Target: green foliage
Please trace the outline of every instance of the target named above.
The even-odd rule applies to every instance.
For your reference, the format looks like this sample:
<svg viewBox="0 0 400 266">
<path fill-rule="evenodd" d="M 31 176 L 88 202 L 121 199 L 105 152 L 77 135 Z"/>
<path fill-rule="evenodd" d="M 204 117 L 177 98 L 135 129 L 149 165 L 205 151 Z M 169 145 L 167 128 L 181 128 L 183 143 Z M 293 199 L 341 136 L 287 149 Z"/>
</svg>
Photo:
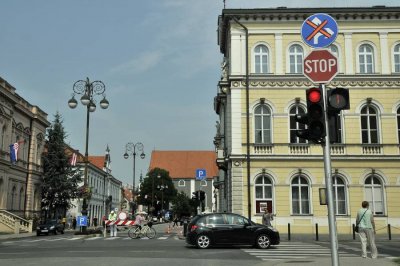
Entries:
<svg viewBox="0 0 400 266">
<path fill-rule="evenodd" d="M 157 211 L 162 208 L 156 204 L 158 200 L 160 202 L 163 196 L 164 202 L 164 208 L 166 208 L 171 200 L 176 196 L 177 192 L 172 181 L 171 177 L 169 176 L 169 172 L 164 169 L 154 168 L 148 174 L 143 180 L 140 186 L 140 193 L 137 199 L 138 203 L 149 206 L 153 205 Z M 166 187 L 164 190 L 159 189 L 163 186 Z M 152 204 L 152 197 L 153 199 L 153 204 Z"/>
<path fill-rule="evenodd" d="M 80 171 L 73 169 L 69 163 L 69 159 L 65 153 L 65 142 L 66 134 L 63 128 L 61 115 L 57 111 L 53 123 L 47 131 L 47 152 L 43 157 L 43 165 L 44 169 L 42 187 L 42 209 L 47 209 L 49 216 L 63 215 L 67 209 L 71 207 L 71 200 L 77 198 L 78 194 L 78 183 L 82 181 Z"/>
<path fill-rule="evenodd" d="M 186 216 L 190 216 L 191 214 L 196 213 L 196 206 L 193 205 L 191 201 L 193 201 L 183 192 L 179 192 L 176 196 L 172 201 L 173 207 L 172 207 L 174 214 L 178 216 L 176 217 Z"/>
</svg>

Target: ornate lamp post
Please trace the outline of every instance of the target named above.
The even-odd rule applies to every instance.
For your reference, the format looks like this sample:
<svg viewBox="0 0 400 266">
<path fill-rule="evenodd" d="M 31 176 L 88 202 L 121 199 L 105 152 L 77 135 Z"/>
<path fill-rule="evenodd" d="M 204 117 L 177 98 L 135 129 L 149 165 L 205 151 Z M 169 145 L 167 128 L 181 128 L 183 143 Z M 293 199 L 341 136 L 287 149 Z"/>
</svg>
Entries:
<svg viewBox="0 0 400 266">
<path fill-rule="evenodd" d="M 79 80 L 74 83 L 73 88 L 73 92 L 72 97 L 68 102 L 69 108 L 74 109 L 79 104 L 75 98 L 75 94 L 82 95 L 81 100 L 82 105 L 86 106 L 87 111 L 86 118 L 86 142 L 85 153 L 84 186 L 85 191 L 88 185 L 88 155 L 89 133 L 89 123 L 90 113 L 96 111 L 96 103 L 95 96 L 100 95 L 104 96 L 100 103 L 100 107 L 103 109 L 107 109 L 109 105 L 108 101 L 105 97 L 105 84 L 101 81 L 96 81 L 90 82 L 88 77 L 86 80 Z M 87 207 L 88 207 L 87 196 L 85 193 L 83 196 L 82 211 L 82 215 L 86 216 L 88 212 Z M 86 231 L 86 226 L 82 229 Z"/>
<path fill-rule="evenodd" d="M 161 197 L 162 195 L 161 202 L 161 211 L 163 211 L 164 207 L 163 209 L 164 202 L 163 200 L 164 190 L 168 188 L 168 185 L 164 185 L 164 181 L 159 174 L 157 177 L 159 179 L 161 179 L 161 185 L 158 185 L 157 187 L 161 192 Z"/>
<path fill-rule="evenodd" d="M 140 154 L 140 158 L 143 159 L 145 158 L 144 149 L 144 145 L 140 142 L 138 142 L 135 144 L 131 142 L 130 142 L 126 144 L 126 151 L 124 155 L 123 155 L 125 159 L 128 159 L 130 155 L 131 156 L 133 157 L 133 181 L 132 196 L 133 196 L 135 189 L 135 161 L 137 153 L 136 152 L 136 148 L 138 152 L 142 152 Z"/>
</svg>

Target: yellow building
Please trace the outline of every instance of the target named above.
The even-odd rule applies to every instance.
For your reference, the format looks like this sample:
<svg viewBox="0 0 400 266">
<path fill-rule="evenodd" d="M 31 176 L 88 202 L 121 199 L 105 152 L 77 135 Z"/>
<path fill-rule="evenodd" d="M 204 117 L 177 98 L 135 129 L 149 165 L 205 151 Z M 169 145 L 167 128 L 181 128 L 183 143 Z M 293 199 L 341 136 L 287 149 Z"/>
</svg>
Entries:
<svg viewBox="0 0 400 266">
<path fill-rule="evenodd" d="M 215 111 L 219 116 L 215 141 L 219 174 L 215 181 L 219 210 L 243 214 L 261 223 L 261 210 L 267 208 L 276 215 L 273 224 L 282 232 L 286 232 L 290 223 L 292 233 L 313 233 L 317 224 L 321 233 L 328 233 L 327 205 L 320 205 L 319 188 L 325 188 L 324 160 L 322 147 L 298 138 L 295 133 L 299 126 L 294 120 L 294 114 L 307 112 L 305 90 L 314 86 L 303 74 L 303 59 L 312 49 L 303 42 L 300 34 L 303 21 L 311 15 L 318 13 L 330 14 L 337 22 L 339 30 L 337 39 L 328 49 L 338 57 L 339 74 L 328 84 L 328 88 L 342 87 L 350 90 L 350 110 L 341 111 L 339 142 L 331 146 L 331 160 L 334 202 L 338 232 L 351 234 L 357 210 L 361 207 L 361 201 L 368 200 L 375 215 L 379 234 L 386 234 L 388 224 L 392 226 L 392 233 L 400 233 L 400 144 L 400 8 L 378 6 L 369 8 L 328 8 L 224 9 L 218 21 L 218 43 L 224 58 L 221 67 L 222 74 L 214 104 Z"/>
</svg>

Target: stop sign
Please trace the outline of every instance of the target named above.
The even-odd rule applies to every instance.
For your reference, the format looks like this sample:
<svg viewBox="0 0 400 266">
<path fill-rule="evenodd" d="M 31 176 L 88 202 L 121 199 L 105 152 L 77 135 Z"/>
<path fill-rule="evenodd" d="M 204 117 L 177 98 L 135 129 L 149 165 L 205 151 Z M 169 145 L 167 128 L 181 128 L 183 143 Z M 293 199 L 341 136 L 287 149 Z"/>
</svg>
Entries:
<svg viewBox="0 0 400 266">
<path fill-rule="evenodd" d="M 304 58 L 303 65 L 303 72 L 305 76 L 315 83 L 326 83 L 333 79 L 337 75 L 338 71 L 338 63 L 337 59 L 330 51 L 326 50 L 314 50 Z"/>
</svg>

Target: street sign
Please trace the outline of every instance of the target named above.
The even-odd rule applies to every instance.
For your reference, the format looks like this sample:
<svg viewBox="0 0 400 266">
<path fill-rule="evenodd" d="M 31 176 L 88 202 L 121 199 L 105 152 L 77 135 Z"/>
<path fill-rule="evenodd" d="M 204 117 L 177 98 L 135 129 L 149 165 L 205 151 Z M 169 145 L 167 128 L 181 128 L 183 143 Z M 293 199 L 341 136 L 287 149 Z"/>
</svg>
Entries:
<svg viewBox="0 0 400 266">
<path fill-rule="evenodd" d="M 79 216 L 75 219 L 77 219 L 77 225 L 80 226 L 87 226 L 87 216 Z"/>
<path fill-rule="evenodd" d="M 206 170 L 204 169 L 196 169 L 196 180 L 204 180 L 206 177 Z"/>
<path fill-rule="evenodd" d="M 337 75 L 338 71 L 338 60 L 330 51 L 322 49 L 323 50 L 316 50 L 312 51 L 304 58 L 303 65 L 303 74 L 313 82 L 316 83 L 326 83 L 333 79 Z"/>
<path fill-rule="evenodd" d="M 318 13 L 310 16 L 303 22 L 301 29 L 301 35 L 304 42 L 308 45 L 314 48 L 321 48 L 326 47 L 333 43 L 337 37 L 338 31 L 338 26 L 336 21 L 330 16 L 326 14 L 322 13 Z"/>
</svg>

